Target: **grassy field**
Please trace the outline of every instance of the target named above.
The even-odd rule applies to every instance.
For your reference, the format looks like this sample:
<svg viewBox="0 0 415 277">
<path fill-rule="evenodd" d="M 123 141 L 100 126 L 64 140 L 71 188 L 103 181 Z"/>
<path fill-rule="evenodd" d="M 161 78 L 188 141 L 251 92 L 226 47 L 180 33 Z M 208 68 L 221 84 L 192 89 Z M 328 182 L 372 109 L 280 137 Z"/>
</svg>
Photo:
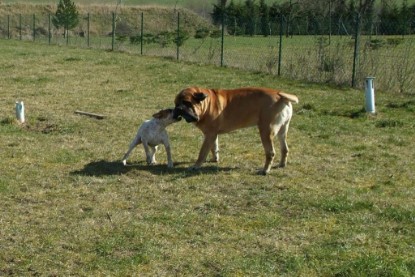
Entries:
<svg viewBox="0 0 415 277">
<path fill-rule="evenodd" d="M 229 69 L 178 63 L 165 59 L 138 56 L 125 53 L 42 45 L 3 39 L 0 44 L 0 234 L 0 276 L 251 276 L 413 276 L 415 272 L 415 191 L 414 187 L 415 129 L 414 119 L 415 97 L 377 91 L 377 115 L 368 116 L 363 110 L 364 92 L 283 80 L 268 75 Z M 296 105 L 288 140 L 291 151 L 287 168 L 272 170 L 269 176 L 257 176 L 257 170 L 263 166 L 263 150 L 255 127 L 220 136 L 222 162 L 218 164 L 207 163 L 199 172 L 186 170 L 196 158 L 203 137 L 192 125 L 180 122 L 169 127 L 175 169 L 167 169 L 164 149 L 157 154 L 159 165 L 146 166 L 142 146 L 133 153 L 129 166 L 123 167 L 120 161 L 140 123 L 162 108 L 171 107 L 176 92 L 189 85 L 212 87 L 267 86 L 298 95 L 301 104 Z M 27 124 L 20 125 L 14 121 L 14 104 L 17 99 L 25 101 Z M 74 114 L 75 109 L 105 114 L 106 119 L 98 120 Z"/>
</svg>

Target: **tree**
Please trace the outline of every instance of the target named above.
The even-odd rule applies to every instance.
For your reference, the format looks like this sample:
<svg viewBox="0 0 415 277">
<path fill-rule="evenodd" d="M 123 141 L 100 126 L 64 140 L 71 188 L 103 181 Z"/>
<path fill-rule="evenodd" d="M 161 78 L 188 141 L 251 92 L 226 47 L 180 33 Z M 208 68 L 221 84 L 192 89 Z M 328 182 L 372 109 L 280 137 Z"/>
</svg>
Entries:
<svg viewBox="0 0 415 277">
<path fill-rule="evenodd" d="M 68 32 L 69 30 L 74 28 L 78 25 L 79 21 L 79 14 L 76 7 L 74 3 L 69 0 L 60 0 L 55 15 L 52 20 L 53 25 L 57 28 L 63 27 L 64 29 L 64 35 L 67 39 Z"/>
<path fill-rule="evenodd" d="M 216 25 L 221 25 L 222 23 L 224 13 L 226 8 L 226 4 L 227 0 L 218 0 L 218 4 L 217 5 L 213 4 L 213 11 L 211 15 L 212 15 L 213 23 Z"/>
<path fill-rule="evenodd" d="M 260 22 L 261 32 L 263 36 L 267 36 L 270 35 L 270 27 L 269 12 L 269 8 L 267 4 L 266 5 L 265 0 L 260 0 L 259 6 Z"/>
<path fill-rule="evenodd" d="M 226 17 L 226 23 L 229 34 L 234 35 L 240 35 L 241 33 L 240 27 L 241 23 L 240 23 L 242 15 L 241 8 L 240 10 L 240 5 L 236 5 L 233 0 L 231 0 L 231 1 L 225 11 Z"/>
<path fill-rule="evenodd" d="M 387 1 L 382 1 L 382 4 L 379 16 L 381 21 L 380 23 L 379 30 L 380 28 L 380 33 L 384 35 L 390 35 L 394 34 L 399 33 L 399 10 L 398 6 L 394 3 L 391 3 Z"/>
<path fill-rule="evenodd" d="M 403 36 L 408 34 L 410 31 L 411 12 L 408 5 L 407 0 L 403 0 L 399 16 L 399 19 L 400 31 Z"/>
<path fill-rule="evenodd" d="M 258 13 L 257 5 L 255 4 L 255 0 L 246 0 L 245 3 L 245 7 L 244 20 L 246 25 L 245 34 L 246 34 L 250 36 L 254 36 L 256 33 L 256 25 L 259 11 Z"/>
</svg>

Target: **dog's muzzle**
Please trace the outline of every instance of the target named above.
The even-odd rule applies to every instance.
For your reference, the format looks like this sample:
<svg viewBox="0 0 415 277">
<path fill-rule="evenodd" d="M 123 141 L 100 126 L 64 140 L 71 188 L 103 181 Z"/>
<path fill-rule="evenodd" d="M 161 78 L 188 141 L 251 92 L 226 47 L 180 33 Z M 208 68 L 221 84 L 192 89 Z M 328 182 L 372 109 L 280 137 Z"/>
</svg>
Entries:
<svg viewBox="0 0 415 277">
<path fill-rule="evenodd" d="M 184 106 L 176 106 L 173 112 L 173 118 L 176 119 L 184 118 L 185 119 L 187 123 L 193 122 L 197 122 L 199 118 L 191 111 L 188 111 L 188 108 Z"/>
</svg>

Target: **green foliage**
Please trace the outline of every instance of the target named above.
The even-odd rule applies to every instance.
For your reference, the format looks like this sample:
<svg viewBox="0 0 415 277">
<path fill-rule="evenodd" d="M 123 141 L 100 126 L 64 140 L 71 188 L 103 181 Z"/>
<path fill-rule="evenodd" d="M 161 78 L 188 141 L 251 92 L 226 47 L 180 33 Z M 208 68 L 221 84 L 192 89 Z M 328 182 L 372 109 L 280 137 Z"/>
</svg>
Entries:
<svg viewBox="0 0 415 277">
<path fill-rule="evenodd" d="M 207 28 L 199 28 L 201 29 L 197 29 L 195 33 L 194 38 L 199 39 L 203 39 L 209 36 L 210 32 L 211 31 Z"/>
<path fill-rule="evenodd" d="M 174 44 L 179 47 L 183 45 L 185 42 L 185 41 L 189 39 L 189 34 L 187 32 L 180 30 L 176 35 L 173 40 Z"/>
<path fill-rule="evenodd" d="M 158 44 L 163 48 L 164 48 L 173 43 L 179 47 L 183 45 L 184 43 L 189 37 L 188 33 L 184 31 L 180 31 L 178 35 L 177 32 L 175 32 L 164 31 L 155 35 L 150 33 L 148 33 L 144 34 L 142 40 L 143 40 L 143 44 L 150 44 L 154 43 Z M 130 43 L 133 44 L 140 44 L 141 42 L 141 35 L 136 35 L 134 36 L 130 36 Z"/>
<path fill-rule="evenodd" d="M 409 5 L 406 0 L 402 1 L 401 7 L 394 3 L 391 4 L 387 1 L 382 1 L 378 10 L 375 6 L 375 1 L 366 1 L 356 4 L 355 1 L 330 1 L 331 8 L 327 7 L 328 3 L 324 0 L 320 0 L 311 2 L 305 1 L 276 1 L 271 5 L 264 0 L 256 1 L 252 0 L 240 1 L 230 0 L 227 6 L 217 4 L 213 4 L 213 10 L 211 14 L 214 24 L 219 25 L 223 22 L 226 26 L 229 33 L 235 35 L 262 35 L 266 36 L 270 34 L 270 29 L 284 28 L 284 33 L 288 36 L 296 33 L 306 35 L 324 35 L 328 34 L 349 35 L 355 33 L 356 23 L 356 15 L 360 14 L 361 26 L 363 33 L 369 33 L 376 29 L 380 34 L 394 35 L 399 34 L 406 35 L 415 33 L 415 25 L 413 24 L 415 16 L 415 4 Z M 284 27 L 279 26 L 282 17 Z"/>
<path fill-rule="evenodd" d="M 79 23 L 79 14 L 76 7 L 75 3 L 70 0 L 60 0 L 58 6 L 57 5 L 57 10 L 53 18 L 52 17 L 52 22 L 56 28 L 60 28 L 62 27 L 67 31 L 72 29 L 76 27 Z"/>
</svg>

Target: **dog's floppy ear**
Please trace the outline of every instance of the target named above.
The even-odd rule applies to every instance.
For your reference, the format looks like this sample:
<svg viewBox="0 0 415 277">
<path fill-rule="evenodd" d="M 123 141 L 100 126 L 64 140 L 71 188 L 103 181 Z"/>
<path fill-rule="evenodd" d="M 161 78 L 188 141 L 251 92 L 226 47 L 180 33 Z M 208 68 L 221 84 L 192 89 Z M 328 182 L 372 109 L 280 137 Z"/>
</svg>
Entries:
<svg viewBox="0 0 415 277">
<path fill-rule="evenodd" d="M 165 110 L 160 110 L 160 111 L 152 115 L 153 117 L 154 118 L 159 119 L 163 118 L 163 117 L 166 112 Z"/>
<path fill-rule="evenodd" d="M 193 94 L 194 101 L 195 100 L 199 102 L 203 101 L 204 99 L 208 97 L 208 95 L 202 92 L 197 92 Z"/>
</svg>

